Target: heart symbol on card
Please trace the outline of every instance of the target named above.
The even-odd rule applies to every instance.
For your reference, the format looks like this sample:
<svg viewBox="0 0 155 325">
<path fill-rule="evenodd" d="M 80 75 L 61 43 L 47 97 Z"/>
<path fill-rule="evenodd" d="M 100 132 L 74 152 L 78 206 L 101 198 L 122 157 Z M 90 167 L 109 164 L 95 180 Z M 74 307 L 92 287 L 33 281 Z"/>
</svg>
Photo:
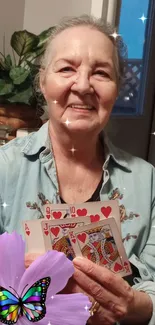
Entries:
<svg viewBox="0 0 155 325">
<path fill-rule="evenodd" d="M 72 218 L 76 217 L 76 214 L 71 214 L 71 217 L 74 217 Z"/>
<path fill-rule="evenodd" d="M 52 235 L 53 234 L 56 238 L 57 236 L 58 235 L 60 231 L 59 227 L 51 227 L 50 232 L 51 230 Z"/>
<path fill-rule="evenodd" d="M 78 236 L 77 236 L 80 241 L 84 243 L 85 243 L 86 237 L 86 233 L 81 233 L 83 234 L 78 234 Z"/>
<path fill-rule="evenodd" d="M 123 269 L 122 265 L 116 262 L 114 267 L 114 271 L 117 272 L 121 271 Z"/>
<path fill-rule="evenodd" d="M 49 219 L 51 219 L 49 218 L 51 217 L 49 213 L 47 216 L 46 214 L 46 218 Z"/>
<path fill-rule="evenodd" d="M 77 215 L 80 216 L 86 216 L 87 214 L 87 209 L 83 208 L 85 209 L 77 209 Z"/>
<path fill-rule="evenodd" d="M 76 242 L 76 239 L 72 239 L 72 241 L 75 245 Z"/>
<path fill-rule="evenodd" d="M 60 211 L 56 212 L 57 211 L 53 212 L 53 215 L 54 219 L 60 219 L 62 215 L 62 213 Z"/>
<path fill-rule="evenodd" d="M 45 235 L 48 236 L 49 232 L 48 230 L 44 230 Z"/>
<path fill-rule="evenodd" d="M 91 222 L 96 222 L 100 220 L 100 216 L 97 214 L 95 215 L 90 215 Z"/>
<path fill-rule="evenodd" d="M 104 218 L 108 218 L 112 210 L 110 206 L 106 206 L 108 207 L 102 207 L 101 210 L 102 214 L 106 217 Z"/>
<path fill-rule="evenodd" d="M 30 231 L 28 230 L 27 229 L 26 233 L 29 237 L 30 234 Z"/>
<path fill-rule="evenodd" d="M 126 272 L 130 272 L 130 270 L 129 263 L 125 261 L 124 263 L 124 267 L 126 271 Z"/>
</svg>

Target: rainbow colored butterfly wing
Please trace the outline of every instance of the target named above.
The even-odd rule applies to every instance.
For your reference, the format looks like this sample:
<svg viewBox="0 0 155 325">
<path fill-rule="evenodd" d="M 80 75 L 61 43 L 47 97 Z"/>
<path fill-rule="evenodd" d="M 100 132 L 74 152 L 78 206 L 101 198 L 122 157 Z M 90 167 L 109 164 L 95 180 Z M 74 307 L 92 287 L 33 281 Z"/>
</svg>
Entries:
<svg viewBox="0 0 155 325">
<path fill-rule="evenodd" d="M 19 299 L 9 291 L 2 287 L 0 287 L 0 322 L 4 323 L 5 324 L 12 324 L 16 323 L 20 314 L 21 309 L 19 305 Z"/>
<path fill-rule="evenodd" d="M 50 278 L 48 277 L 46 278 L 44 278 L 36 282 L 26 293 L 23 297 L 22 300 L 22 311 L 23 315 L 25 315 L 29 321 L 34 322 L 36 322 L 40 320 L 45 316 L 46 312 L 46 308 L 45 304 L 47 291 L 50 284 Z"/>
<path fill-rule="evenodd" d="M 4 323 L 9 325 L 14 324 L 18 321 L 18 318 L 25 315 L 29 321 L 34 322 L 36 322 L 40 320 L 45 316 L 46 312 L 46 308 L 45 304 L 47 291 L 50 284 L 50 277 L 46 277 L 46 278 L 41 279 L 35 283 L 34 284 L 34 285 L 29 288 L 22 298 L 18 298 L 9 291 L 2 287 L 0 287 L 0 322 Z"/>
</svg>

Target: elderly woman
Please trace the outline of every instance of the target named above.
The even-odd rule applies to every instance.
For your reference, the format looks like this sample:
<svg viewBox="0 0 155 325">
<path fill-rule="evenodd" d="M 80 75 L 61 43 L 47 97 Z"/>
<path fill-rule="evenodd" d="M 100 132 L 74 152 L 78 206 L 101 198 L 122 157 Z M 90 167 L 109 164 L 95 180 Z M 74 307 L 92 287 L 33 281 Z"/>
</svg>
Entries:
<svg viewBox="0 0 155 325">
<path fill-rule="evenodd" d="M 75 270 L 74 281 L 68 284 L 67 292 L 84 291 L 94 301 L 93 308 L 94 315 L 90 318 L 89 323 L 95 325 L 111 325 L 117 322 L 124 324 L 143 324 L 155 325 L 155 197 L 154 170 L 152 166 L 143 160 L 131 156 L 113 146 L 102 131 L 105 127 L 108 121 L 118 93 L 122 72 L 121 59 L 117 42 L 112 36 L 113 30 L 102 22 L 89 17 L 80 17 L 66 20 L 55 29 L 49 41 L 42 64 L 42 68 L 40 72 L 40 85 L 48 106 L 49 120 L 39 131 L 21 139 L 16 139 L 1 148 L 0 153 L 0 184 L 1 206 L 0 227 L 1 233 L 5 231 L 11 232 L 15 230 L 22 234 L 21 221 L 25 219 L 35 219 L 40 217 L 42 205 L 48 202 L 57 203 L 63 202 L 70 203 L 78 203 L 119 198 L 121 205 L 122 236 L 127 254 L 135 270 L 133 284 L 129 285 L 126 281 L 105 268 L 94 264 L 86 259 L 78 258 L 74 260 Z M 29 265 L 35 256 L 28 255 L 25 264 Z"/>
</svg>

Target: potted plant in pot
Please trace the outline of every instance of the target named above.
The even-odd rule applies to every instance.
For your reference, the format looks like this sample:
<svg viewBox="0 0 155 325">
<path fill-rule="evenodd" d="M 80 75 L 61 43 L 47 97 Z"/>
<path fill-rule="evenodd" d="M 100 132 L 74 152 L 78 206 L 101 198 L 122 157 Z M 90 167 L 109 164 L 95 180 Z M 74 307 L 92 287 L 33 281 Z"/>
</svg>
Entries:
<svg viewBox="0 0 155 325">
<path fill-rule="evenodd" d="M 38 95 L 34 85 L 35 78 L 39 71 L 40 66 L 37 59 L 41 57 L 44 52 L 46 42 L 54 26 L 37 35 L 31 33 L 26 30 L 14 32 L 11 38 L 10 44 L 12 48 L 13 55 L 8 54 L 6 55 L 0 52 L 0 125 L 6 125 L 12 129 L 12 133 L 15 133 L 18 128 L 32 128 L 39 127 L 41 124 L 40 116 L 42 115 L 42 111 L 41 107 L 43 103 L 43 99 L 42 96 Z"/>
</svg>

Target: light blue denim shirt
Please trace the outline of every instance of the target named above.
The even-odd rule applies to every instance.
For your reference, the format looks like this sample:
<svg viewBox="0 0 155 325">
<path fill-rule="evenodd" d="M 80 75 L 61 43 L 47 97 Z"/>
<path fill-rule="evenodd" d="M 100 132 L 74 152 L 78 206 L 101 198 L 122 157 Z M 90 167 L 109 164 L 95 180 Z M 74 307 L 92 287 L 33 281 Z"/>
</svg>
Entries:
<svg viewBox="0 0 155 325">
<path fill-rule="evenodd" d="M 100 193 L 100 200 L 117 199 L 119 200 L 121 215 L 121 225 L 123 242 L 129 259 L 139 270 L 141 278 L 135 278 L 134 289 L 146 291 L 150 296 L 154 305 L 154 312 L 149 325 L 155 325 L 155 171 L 154 167 L 140 158 L 134 157 L 115 147 L 106 138 L 101 135 L 102 140 L 106 149 L 106 160 L 103 166 L 104 179 Z M 43 205 L 49 202 L 54 203 L 60 203 L 59 192 L 55 163 L 53 154 L 48 145 L 48 122 L 43 125 L 39 131 L 31 134 L 23 138 L 18 138 L 1 147 L 0 150 L 0 198 L 1 202 L 0 209 L 0 234 L 5 231 L 10 232 L 15 230 L 22 235 L 22 220 L 27 220 L 41 218 L 43 217 Z"/>
</svg>

